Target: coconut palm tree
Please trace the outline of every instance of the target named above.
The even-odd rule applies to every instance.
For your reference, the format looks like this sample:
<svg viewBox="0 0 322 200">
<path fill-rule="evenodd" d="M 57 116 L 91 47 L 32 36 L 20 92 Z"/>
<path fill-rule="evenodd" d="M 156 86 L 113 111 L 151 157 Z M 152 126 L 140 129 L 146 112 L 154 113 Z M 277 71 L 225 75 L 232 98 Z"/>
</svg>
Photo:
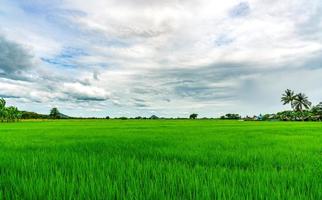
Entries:
<svg viewBox="0 0 322 200">
<path fill-rule="evenodd" d="M 294 109 L 297 111 L 301 111 L 302 113 L 303 109 L 309 109 L 311 106 L 313 104 L 309 101 L 307 96 L 303 93 L 300 93 L 296 95 L 293 102 Z"/>
<path fill-rule="evenodd" d="M 282 94 L 281 102 L 283 102 L 283 105 L 290 104 L 291 104 L 292 110 L 294 107 L 294 105 L 293 104 L 296 96 L 294 92 L 295 91 L 293 91 L 289 89 L 288 89 L 283 93 L 285 94 Z"/>
</svg>

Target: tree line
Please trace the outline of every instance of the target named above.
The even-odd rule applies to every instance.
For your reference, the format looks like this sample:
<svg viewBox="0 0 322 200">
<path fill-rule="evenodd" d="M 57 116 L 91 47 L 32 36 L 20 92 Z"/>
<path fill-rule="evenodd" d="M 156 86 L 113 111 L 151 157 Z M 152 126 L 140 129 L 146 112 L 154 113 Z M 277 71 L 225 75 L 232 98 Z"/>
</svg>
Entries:
<svg viewBox="0 0 322 200">
<path fill-rule="evenodd" d="M 260 120 L 261 121 L 322 121 L 322 102 L 314 106 L 307 96 L 303 93 L 296 93 L 292 90 L 288 89 L 284 91 L 281 97 L 281 102 L 285 105 L 290 105 L 291 110 L 282 111 L 275 114 L 267 114 L 255 116 L 250 116 L 242 117 L 238 114 L 226 114 L 219 119 L 227 119 L 234 120 L 238 119 L 248 121 Z"/>
<path fill-rule="evenodd" d="M 34 112 L 23 111 L 19 111 L 17 107 L 11 106 L 7 107 L 6 105 L 6 101 L 2 98 L 0 100 L 0 122 L 16 122 L 20 120 L 21 119 L 64 119 L 71 118 L 61 113 L 60 113 L 57 108 L 55 108 L 51 109 L 50 114 L 48 115 L 39 114 Z"/>
<path fill-rule="evenodd" d="M 312 107 L 312 102 L 310 102 L 308 97 L 303 93 L 296 93 L 292 90 L 288 89 L 282 94 L 281 101 L 284 105 L 291 105 L 291 110 L 284 111 L 273 114 L 267 114 L 255 116 L 248 116 L 242 117 L 241 115 L 233 113 L 229 113 L 222 116 L 218 119 L 225 120 L 239 120 L 252 121 L 256 120 L 269 121 L 275 120 L 282 121 L 322 121 L 322 102 Z M 12 122 L 19 121 L 19 119 L 102 119 L 102 118 L 93 117 L 87 118 L 70 117 L 59 112 L 58 108 L 51 108 L 49 115 L 45 115 L 36 113 L 35 112 L 19 111 L 16 107 L 12 106 L 6 107 L 6 102 L 2 97 L 0 100 L 0 122 Z M 198 118 L 198 114 L 194 113 L 184 118 L 165 118 L 154 115 L 150 117 L 142 117 L 140 116 L 131 118 L 125 117 L 113 118 L 116 119 L 124 120 L 129 119 L 135 119 L 139 120 L 150 119 L 189 119 L 193 120 Z M 217 119 L 215 118 L 200 118 L 203 119 Z M 108 116 L 103 119 L 105 119 L 112 119 Z"/>
</svg>

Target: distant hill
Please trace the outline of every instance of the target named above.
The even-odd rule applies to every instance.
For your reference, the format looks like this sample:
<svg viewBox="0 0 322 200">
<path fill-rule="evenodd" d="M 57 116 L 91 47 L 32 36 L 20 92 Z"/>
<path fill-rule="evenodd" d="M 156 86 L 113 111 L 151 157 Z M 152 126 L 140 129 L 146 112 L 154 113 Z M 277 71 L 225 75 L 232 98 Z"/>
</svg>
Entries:
<svg viewBox="0 0 322 200">
<path fill-rule="evenodd" d="M 59 113 L 60 120 L 61 119 L 67 119 L 72 117 L 66 115 L 62 113 Z"/>
</svg>

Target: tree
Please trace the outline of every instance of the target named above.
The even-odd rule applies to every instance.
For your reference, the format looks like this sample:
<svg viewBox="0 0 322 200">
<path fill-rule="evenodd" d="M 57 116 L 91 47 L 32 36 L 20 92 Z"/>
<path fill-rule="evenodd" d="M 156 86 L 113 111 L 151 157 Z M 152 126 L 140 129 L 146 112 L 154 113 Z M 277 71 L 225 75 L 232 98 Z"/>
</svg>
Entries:
<svg viewBox="0 0 322 200">
<path fill-rule="evenodd" d="M 294 105 L 293 104 L 296 97 L 295 93 L 293 93 L 295 92 L 289 89 L 287 89 L 282 96 L 281 100 L 283 103 L 283 105 L 290 104 L 291 104 L 292 110 L 294 107 Z"/>
<path fill-rule="evenodd" d="M 60 113 L 57 108 L 52 108 L 50 112 L 50 116 L 49 114 L 50 118 L 55 119 L 59 119 L 60 117 Z"/>
<path fill-rule="evenodd" d="M 241 116 L 239 114 L 235 114 L 229 113 L 225 115 L 220 117 L 220 119 L 225 119 L 234 120 L 241 119 Z"/>
<path fill-rule="evenodd" d="M 312 108 L 311 111 L 313 114 L 322 115 L 322 102 L 320 102 L 320 103 Z"/>
<path fill-rule="evenodd" d="M 7 108 L 6 107 L 7 113 L 7 122 L 10 122 L 8 121 L 13 122 L 18 121 L 18 120 L 20 117 L 21 116 L 19 111 L 16 107 L 12 106 L 11 106 Z"/>
<path fill-rule="evenodd" d="M 2 97 L 0 100 L 0 109 L 5 107 L 6 103 L 6 102 Z"/>
<path fill-rule="evenodd" d="M 6 102 L 2 97 L 0 100 L 0 119 L 2 123 L 5 119 L 6 117 L 6 109 L 5 104 L 6 106 Z"/>
<path fill-rule="evenodd" d="M 309 101 L 307 96 L 303 93 L 300 93 L 296 95 L 293 102 L 293 106 L 296 111 L 298 111 L 302 112 L 304 108 L 305 109 L 309 109 L 311 106 L 313 104 Z"/>
<path fill-rule="evenodd" d="M 11 106 L 10 107 L 6 107 L 6 102 L 2 97 L 0 100 L 0 118 L 1 122 L 5 122 L 3 121 L 10 122 L 14 122 L 19 120 L 21 116 L 21 112 L 15 107 Z"/>
<path fill-rule="evenodd" d="M 188 117 L 191 119 L 196 119 L 198 115 L 198 114 L 193 113 L 194 114 L 192 114 Z"/>
<path fill-rule="evenodd" d="M 44 115 L 33 112 L 23 111 L 21 111 L 20 114 L 22 119 L 47 119 L 48 117 L 48 115 Z"/>
</svg>

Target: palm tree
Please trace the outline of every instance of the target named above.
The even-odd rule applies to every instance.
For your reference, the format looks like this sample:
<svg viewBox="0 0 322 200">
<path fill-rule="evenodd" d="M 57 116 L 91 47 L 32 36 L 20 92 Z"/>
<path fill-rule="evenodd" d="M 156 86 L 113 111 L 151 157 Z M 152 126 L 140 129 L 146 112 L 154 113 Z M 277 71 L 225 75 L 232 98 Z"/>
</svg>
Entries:
<svg viewBox="0 0 322 200">
<path fill-rule="evenodd" d="M 293 105 L 295 110 L 297 111 L 301 111 L 302 113 L 303 109 L 304 107 L 304 109 L 308 109 L 310 108 L 312 104 L 308 99 L 309 98 L 305 95 L 306 94 L 300 93 L 296 95 L 294 99 Z"/>
<path fill-rule="evenodd" d="M 281 101 L 282 103 L 283 101 L 283 105 L 290 104 L 291 104 L 292 110 L 294 107 L 294 105 L 293 104 L 296 96 L 294 92 L 295 91 L 293 91 L 289 89 L 287 89 L 282 96 Z"/>
</svg>

